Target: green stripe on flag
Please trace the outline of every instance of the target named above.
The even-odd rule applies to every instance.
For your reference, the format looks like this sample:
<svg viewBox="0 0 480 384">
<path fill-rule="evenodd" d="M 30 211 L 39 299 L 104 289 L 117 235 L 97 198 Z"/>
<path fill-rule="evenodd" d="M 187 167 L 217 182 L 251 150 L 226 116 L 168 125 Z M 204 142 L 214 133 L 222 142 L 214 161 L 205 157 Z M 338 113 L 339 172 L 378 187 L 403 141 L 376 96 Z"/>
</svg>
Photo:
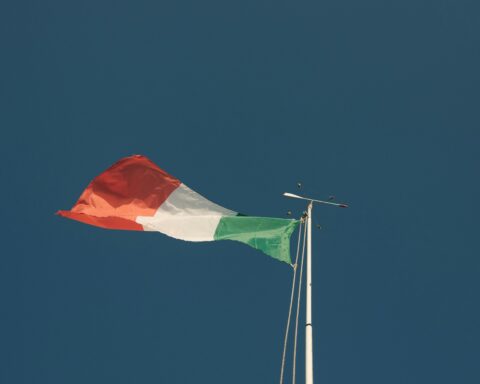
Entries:
<svg viewBox="0 0 480 384">
<path fill-rule="evenodd" d="M 290 251 L 290 236 L 299 223 L 298 220 L 275 218 L 260 217 L 240 216 L 225 216 L 221 218 L 216 230 L 214 237 L 215 240 L 235 240 L 249 245 L 278 260 L 291 264 Z"/>
</svg>

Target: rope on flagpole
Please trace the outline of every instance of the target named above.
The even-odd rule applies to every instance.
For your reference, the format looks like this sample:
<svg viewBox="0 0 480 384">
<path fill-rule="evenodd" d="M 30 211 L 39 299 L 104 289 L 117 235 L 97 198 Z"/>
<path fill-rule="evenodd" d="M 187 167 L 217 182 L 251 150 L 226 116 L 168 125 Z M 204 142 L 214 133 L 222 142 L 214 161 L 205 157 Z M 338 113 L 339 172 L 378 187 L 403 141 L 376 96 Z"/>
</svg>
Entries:
<svg viewBox="0 0 480 384">
<path fill-rule="evenodd" d="M 293 305 L 294 296 L 296 283 L 296 273 L 299 254 L 301 237 L 302 231 L 303 226 L 304 238 L 305 242 L 305 233 L 306 233 L 303 216 L 300 222 L 298 236 L 297 249 L 296 253 L 295 262 L 292 266 L 293 268 L 293 275 L 291 295 L 290 302 L 289 310 L 287 322 L 285 333 L 284 344 L 282 358 L 281 370 L 280 375 L 280 384 L 283 384 L 284 380 L 284 376 L 285 360 L 287 347 L 290 324 Z M 303 245 L 303 249 L 305 248 Z"/>
<path fill-rule="evenodd" d="M 307 233 L 306 226 L 304 226 L 305 228 L 303 235 L 303 241 L 301 261 L 299 280 L 299 284 L 297 299 L 296 317 L 295 326 L 294 343 L 293 354 L 292 377 L 292 384 L 295 384 L 296 374 L 296 361 L 297 339 L 298 333 L 299 313 L 301 298 L 302 278 L 303 274 L 304 256 L 305 255 L 306 233 Z"/>
</svg>

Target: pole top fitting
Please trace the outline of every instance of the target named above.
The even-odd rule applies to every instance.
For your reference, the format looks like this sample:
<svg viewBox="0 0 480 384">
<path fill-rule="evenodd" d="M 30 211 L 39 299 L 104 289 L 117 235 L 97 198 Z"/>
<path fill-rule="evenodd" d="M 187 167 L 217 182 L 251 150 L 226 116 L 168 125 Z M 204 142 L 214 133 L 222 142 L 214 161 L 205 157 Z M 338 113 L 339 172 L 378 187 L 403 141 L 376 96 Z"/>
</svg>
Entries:
<svg viewBox="0 0 480 384">
<path fill-rule="evenodd" d="M 305 200 L 309 201 L 309 205 L 313 205 L 313 203 L 317 203 L 321 204 L 334 206 L 342 208 L 347 208 L 348 206 L 347 204 L 343 203 L 335 203 L 330 201 L 326 201 L 314 199 L 297 195 L 292 193 L 286 192 L 282 195 L 286 197 L 298 199 Z"/>
</svg>

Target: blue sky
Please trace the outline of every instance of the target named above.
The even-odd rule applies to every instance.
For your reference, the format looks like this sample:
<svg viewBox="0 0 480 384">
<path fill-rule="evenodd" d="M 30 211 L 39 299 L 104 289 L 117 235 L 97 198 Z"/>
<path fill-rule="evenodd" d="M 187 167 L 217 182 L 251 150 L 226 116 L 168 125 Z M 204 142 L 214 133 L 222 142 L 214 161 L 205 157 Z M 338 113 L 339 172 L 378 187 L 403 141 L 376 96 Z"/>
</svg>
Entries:
<svg viewBox="0 0 480 384">
<path fill-rule="evenodd" d="M 2 168 L 2 250 L 0 258 L 0 381 L 8 384 L 143 383 L 270 383 L 278 380 L 292 269 L 237 242 L 193 244 L 174 240 L 160 234 L 108 231 L 55 217 L 55 210 L 70 208 L 91 179 L 121 157 L 137 153 L 148 156 L 161 167 L 216 203 L 247 214 L 284 217 L 288 209 L 300 216 L 304 205 L 281 197 L 284 191 L 296 192 L 296 182 L 303 182 L 303 193 L 323 198 L 333 194 L 352 205 L 348 210 L 316 208 L 313 219 L 323 227 L 313 233 L 314 360 L 317 381 L 330 384 L 478 383 L 480 266 L 478 241 L 479 149 L 480 23 L 477 1 L 345 1 L 107 1 L 7 1 L 0 4 Z M 303 356 L 300 352 L 298 378 L 303 381 Z"/>
</svg>

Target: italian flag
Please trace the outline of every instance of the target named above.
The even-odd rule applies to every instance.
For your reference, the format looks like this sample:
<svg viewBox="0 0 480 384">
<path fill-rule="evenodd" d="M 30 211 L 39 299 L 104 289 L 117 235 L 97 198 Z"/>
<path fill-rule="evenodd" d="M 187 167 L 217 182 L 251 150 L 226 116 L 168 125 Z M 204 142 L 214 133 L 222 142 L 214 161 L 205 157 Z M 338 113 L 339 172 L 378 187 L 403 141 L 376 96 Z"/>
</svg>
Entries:
<svg viewBox="0 0 480 384">
<path fill-rule="evenodd" d="M 98 176 L 89 184 L 71 210 L 56 212 L 61 216 L 99 227 L 110 229 L 145 231 L 157 231 L 177 239 L 196 242 L 220 240 L 236 240 L 249 245 L 272 257 L 290 264 L 290 236 L 298 224 L 297 220 L 274 218 L 246 216 L 211 202 L 185 185 L 181 181 L 162 170 L 145 156 L 135 155 L 120 160 Z"/>
</svg>

